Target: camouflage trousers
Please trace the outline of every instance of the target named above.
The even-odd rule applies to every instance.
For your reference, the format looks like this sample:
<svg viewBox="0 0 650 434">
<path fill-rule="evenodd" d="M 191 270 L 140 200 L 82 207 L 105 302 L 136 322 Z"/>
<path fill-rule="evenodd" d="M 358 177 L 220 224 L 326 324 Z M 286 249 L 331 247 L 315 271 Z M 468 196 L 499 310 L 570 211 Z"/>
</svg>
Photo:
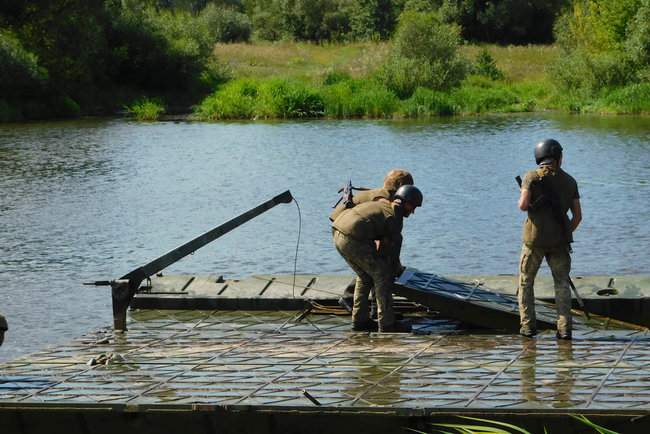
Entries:
<svg viewBox="0 0 650 434">
<path fill-rule="evenodd" d="M 359 325 L 367 323 L 370 319 L 370 312 L 368 299 L 371 288 L 375 288 L 379 328 L 380 332 L 387 327 L 391 327 L 394 323 L 393 301 L 392 296 L 393 274 L 386 260 L 378 254 L 376 246 L 372 240 L 364 241 L 357 240 L 335 230 L 333 234 L 334 243 L 337 250 L 357 275 L 355 286 L 352 319 L 354 324 Z"/>
<path fill-rule="evenodd" d="M 568 247 L 564 247 L 549 249 L 530 247 L 524 244 L 522 248 L 519 269 L 519 275 L 518 298 L 521 327 L 532 330 L 536 329 L 535 301 L 533 288 L 536 275 L 545 257 L 551 270 L 554 282 L 555 300 L 557 311 L 557 331 L 563 335 L 570 334 L 572 326 L 571 309 L 571 292 L 569 280 L 569 275 L 571 267 L 571 259 Z"/>
</svg>

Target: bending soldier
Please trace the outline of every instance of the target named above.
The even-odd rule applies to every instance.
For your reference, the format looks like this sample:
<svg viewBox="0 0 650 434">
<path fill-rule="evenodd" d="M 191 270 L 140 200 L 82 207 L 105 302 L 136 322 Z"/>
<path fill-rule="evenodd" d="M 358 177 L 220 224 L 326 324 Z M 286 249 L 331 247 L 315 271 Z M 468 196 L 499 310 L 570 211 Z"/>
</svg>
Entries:
<svg viewBox="0 0 650 434">
<path fill-rule="evenodd" d="M 570 280 L 572 234 L 581 222 L 582 216 L 577 183 L 574 178 L 561 169 L 562 159 L 562 146 L 555 140 L 549 139 L 536 144 L 534 155 L 539 168 L 526 173 L 522 183 L 518 205 L 520 210 L 528 212 L 523 228 L 523 244 L 520 259 L 518 297 L 521 329 L 520 334 L 529 338 L 537 334 L 534 301 L 534 280 L 544 257 L 552 272 L 555 294 L 555 303 L 558 311 L 557 324 L 557 338 L 570 339 L 572 330 Z M 571 219 L 566 213 L 571 210 Z"/>
<path fill-rule="evenodd" d="M 401 169 L 392 169 L 386 175 L 383 182 L 383 186 L 380 188 L 358 191 L 352 198 L 353 206 L 363 203 L 383 199 L 392 200 L 396 191 L 403 185 L 413 185 L 414 181 L 412 176 L 408 171 Z M 339 300 L 339 304 L 351 312 L 353 300 L 354 292 L 352 287 L 348 287 Z M 345 204 L 339 203 L 330 215 L 330 219 L 333 223 L 336 219 L 346 208 Z"/>
<path fill-rule="evenodd" d="M 375 201 L 365 202 L 342 212 L 332 224 L 334 243 L 337 250 L 357 275 L 355 285 L 352 318 L 352 330 L 357 331 L 410 332 L 410 326 L 395 321 L 392 303 L 392 289 L 395 276 L 401 274 L 402 268 L 399 258 L 401 249 L 403 219 L 411 215 L 422 203 L 423 196 L 419 189 L 409 184 L 398 188 L 393 201 L 382 198 Z M 378 325 L 371 320 L 368 302 L 371 287 L 374 287 L 378 313 Z M 375 241 L 380 241 L 377 249 Z"/>
</svg>

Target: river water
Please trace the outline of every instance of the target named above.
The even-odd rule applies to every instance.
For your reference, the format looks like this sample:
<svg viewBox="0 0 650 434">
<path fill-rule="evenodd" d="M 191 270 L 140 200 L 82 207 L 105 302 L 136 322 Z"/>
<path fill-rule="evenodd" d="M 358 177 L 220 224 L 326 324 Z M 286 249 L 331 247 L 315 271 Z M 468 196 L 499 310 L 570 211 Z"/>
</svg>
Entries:
<svg viewBox="0 0 650 434">
<path fill-rule="evenodd" d="M 110 289 L 81 286 L 84 281 L 116 278 L 288 188 L 300 204 L 302 229 L 297 270 L 304 273 L 351 273 L 333 248 L 327 216 L 337 197 L 336 190 L 350 177 L 356 186 L 379 186 L 386 171 L 395 166 L 409 169 L 425 196 L 424 206 L 405 222 L 402 263 L 439 274 L 481 274 L 516 273 L 523 214 L 517 208 L 518 189 L 513 177 L 533 167 L 533 144 L 549 136 L 558 139 L 565 147 L 564 168 L 578 180 L 585 219 L 575 236 L 573 274 L 623 274 L 650 273 L 650 118 L 520 115 L 442 119 L 428 122 L 341 121 L 214 123 L 165 122 L 146 124 L 117 119 L 0 125 L 0 310 L 9 320 L 10 331 L 0 353 L 0 360 L 6 360 L 111 324 Z M 169 268 L 167 272 L 214 273 L 228 277 L 292 272 L 299 224 L 296 205 L 280 205 Z"/>
</svg>

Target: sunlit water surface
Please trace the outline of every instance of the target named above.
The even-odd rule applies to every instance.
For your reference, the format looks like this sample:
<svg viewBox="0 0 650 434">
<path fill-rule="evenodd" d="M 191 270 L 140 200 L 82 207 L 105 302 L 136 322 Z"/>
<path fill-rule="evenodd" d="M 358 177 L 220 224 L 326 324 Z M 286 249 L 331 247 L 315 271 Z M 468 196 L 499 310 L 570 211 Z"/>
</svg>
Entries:
<svg viewBox="0 0 650 434">
<path fill-rule="evenodd" d="M 323 121 L 267 123 L 136 123 L 123 120 L 92 120 L 0 126 L 0 312 L 8 318 L 11 329 L 0 352 L 0 360 L 7 360 L 111 323 L 110 289 L 81 286 L 83 281 L 116 278 L 209 229 L 289 188 L 298 200 L 302 215 L 302 231 L 297 270 L 306 273 L 350 273 L 332 246 L 327 216 L 337 197 L 336 190 L 349 178 L 358 186 L 378 186 L 387 170 L 393 167 L 409 168 L 426 197 L 422 208 L 405 222 L 402 263 L 439 274 L 491 274 L 516 272 L 523 215 L 515 206 L 519 193 L 513 177 L 531 168 L 534 142 L 552 136 L 565 146 L 564 168 L 578 180 L 585 218 L 575 237 L 574 274 L 650 273 L 650 118 L 547 116 L 534 115 L 443 119 L 424 123 L 376 121 Z M 171 267 L 167 272 L 214 273 L 229 277 L 292 272 L 299 222 L 296 205 L 280 205 Z"/>
</svg>

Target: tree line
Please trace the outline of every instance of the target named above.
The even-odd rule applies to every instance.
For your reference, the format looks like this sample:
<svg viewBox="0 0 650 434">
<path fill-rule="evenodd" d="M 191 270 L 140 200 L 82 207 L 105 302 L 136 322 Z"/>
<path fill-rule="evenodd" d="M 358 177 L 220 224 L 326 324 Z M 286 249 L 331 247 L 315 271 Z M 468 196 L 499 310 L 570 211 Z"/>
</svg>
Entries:
<svg viewBox="0 0 650 434">
<path fill-rule="evenodd" d="M 366 40 L 391 40 L 391 54 L 385 65 L 379 65 L 377 74 L 388 88 L 400 97 L 408 97 L 418 88 L 442 90 L 457 86 L 474 71 L 458 53 L 458 47 L 466 41 L 480 43 L 522 44 L 556 42 L 567 54 L 548 68 L 549 76 L 565 90 L 584 99 L 604 91 L 633 84 L 647 83 L 650 79 L 650 0 L 217 0 L 13 0 L 0 3 L 0 120 L 75 115 L 79 113 L 106 112 L 138 94 L 162 95 L 181 104 L 195 101 L 229 78 L 213 52 L 214 43 L 257 40 L 295 40 L 321 43 Z M 500 79 L 488 57 L 483 63 L 492 69 L 491 79 Z"/>
</svg>

